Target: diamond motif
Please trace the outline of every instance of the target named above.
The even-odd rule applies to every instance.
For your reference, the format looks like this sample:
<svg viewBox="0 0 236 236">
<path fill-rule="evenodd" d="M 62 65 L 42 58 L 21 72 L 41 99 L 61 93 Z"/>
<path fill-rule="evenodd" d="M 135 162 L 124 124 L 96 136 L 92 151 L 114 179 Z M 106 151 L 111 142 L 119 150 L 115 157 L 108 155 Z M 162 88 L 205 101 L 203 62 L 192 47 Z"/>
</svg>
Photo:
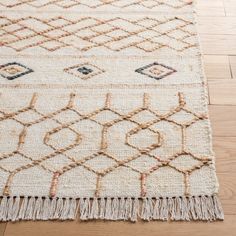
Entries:
<svg viewBox="0 0 236 236">
<path fill-rule="evenodd" d="M 126 165 L 129 166 L 143 173 L 150 170 L 152 167 L 156 166 L 161 163 L 160 162 L 152 157 L 145 155 L 141 155 L 141 156 L 134 160 L 133 160 Z"/>
<path fill-rule="evenodd" d="M 134 115 L 133 117 L 132 115 L 132 120 L 133 120 L 139 123 L 139 124 L 144 123 L 151 122 L 157 120 L 157 116 L 156 116 L 152 113 L 149 111 L 145 110 L 140 112 L 139 113 Z"/>
<path fill-rule="evenodd" d="M 155 62 L 151 64 L 150 64 L 135 70 L 135 72 L 142 74 L 155 79 L 158 80 L 163 79 L 163 78 L 168 76 L 178 71 L 168 66 L 166 66 L 162 64 Z"/>
<path fill-rule="evenodd" d="M 73 162 L 66 157 L 67 156 L 61 155 L 57 155 L 57 156 L 50 158 L 42 162 L 42 166 L 43 166 L 49 170 L 53 172 L 60 170 L 65 166 L 72 163 Z"/>
<path fill-rule="evenodd" d="M 180 111 L 172 115 L 168 118 L 169 120 L 173 121 L 178 124 L 183 125 L 191 124 L 193 122 L 197 119 L 199 118 L 195 116 L 191 113 L 189 113 L 183 110 Z"/>
<path fill-rule="evenodd" d="M 168 1 L 160 0 L 125 0 L 127 1 L 121 0 L 95 0 L 91 1 L 85 0 L 45 0 L 41 1 L 33 0 L 26 0 L 22 1 L 16 0 L 6 0 L 1 2 L 0 5 L 11 8 L 16 6 L 23 5 L 28 5 L 32 6 L 36 8 L 42 8 L 48 6 L 57 6 L 63 8 L 69 8 L 79 6 L 81 5 L 94 9 L 104 6 L 109 5 L 119 8 L 127 8 L 132 6 L 136 6 L 143 7 L 148 9 L 157 8 L 160 6 L 167 6 L 171 8 L 178 9 L 186 6 L 191 4 L 192 3 L 188 0 L 177 0 L 173 1 L 169 0 Z"/>
<path fill-rule="evenodd" d="M 112 159 L 104 155 L 99 155 L 85 162 L 85 166 L 89 167 L 90 168 L 94 171 L 98 173 L 102 172 L 117 165 L 117 163 Z"/>
<path fill-rule="evenodd" d="M 85 64 L 80 64 L 70 67 L 64 69 L 64 71 L 75 76 L 80 78 L 81 79 L 86 80 L 100 74 L 105 72 L 105 71 L 101 69 L 94 65 L 87 63 L 83 63 Z"/>
<path fill-rule="evenodd" d="M 30 73 L 34 71 L 33 70 L 19 63 L 13 62 L 5 64 L 1 65 L 0 66 L 0 75 L 5 78 L 9 80 L 12 80 L 18 78 L 22 76 Z"/>
<path fill-rule="evenodd" d="M 23 156 L 19 154 L 15 154 L 7 158 L 1 160 L 0 163 L 1 167 L 5 169 L 6 170 L 10 171 L 14 171 L 15 169 L 20 168 L 20 167 L 28 164 L 32 162 L 31 161 Z"/>
<path fill-rule="evenodd" d="M 159 133 L 148 129 L 138 129 L 140 130 L 130 131 L 127 135 L 127 142 L 130 146 L 135 148 L 139 150 L 152 150 L 160 146 L 161 144 L 161 137 Z"/>
<path fill-rule="evenodd" d="M 7 23 L 1 25 L 4 32 L 0 37 L 3 43 L 2 46 L 9 47 L 17 51 L 22 51 L 28 48 L 36 47 L 40 47 L 50 51 L 58 50 L 64 47 L 70 47 L 80 51 L 87 51 L 96 48 L 104 47 L 113 51 L 120 51 L 130 47 L 149 52 L 155 51 L 161 48 L 174 50 L 180 52 L 196 46 L 194 29 L 190 26 L 194 23 L 188 20 L 177 17 L 168 17 L 164 19 L 144 17 L 145 18 L 132 19 L 134 20 L 119 17 L 115 17 L 105 20 L 101 18 L 87 17 L 81 17 L 72 21 L 66 18 L 60 17 L 47 19 L 47 23 L 42 19 L 28 16 L 14 20 L 5 17 L 3 18 Z M 111 31 L 116 31 L 115 34 Z"/>
<path fill-rule="evenodd" d="M 181 171 L 185 171 L 190 170 L 196 166 L 198 166 L 201 162 L 197 160 L 195 160 L 192 156 L 188 155 L 181 155 L 179 156 L 172 161 L 171 162 L 170 164 L 176 168 Z"/>
<path fill-rule="evenodd" d="M 120 118 L 120 116 L 113 112 L 109 110 L 105 110 L 101 112 L 100 112 L 97 114 L 91 117 L 90 119 L 97 121 L 98 123 L 104 125 L 116 120 L 119 118 Z"/>
</svg>

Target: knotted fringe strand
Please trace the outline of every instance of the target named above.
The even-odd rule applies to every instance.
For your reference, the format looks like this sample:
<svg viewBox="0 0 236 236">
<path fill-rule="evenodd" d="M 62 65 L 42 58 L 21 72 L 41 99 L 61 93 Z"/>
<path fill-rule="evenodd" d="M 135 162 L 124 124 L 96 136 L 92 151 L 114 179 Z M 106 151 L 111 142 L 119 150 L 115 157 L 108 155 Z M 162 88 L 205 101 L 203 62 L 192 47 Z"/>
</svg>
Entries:
<svg viewBox="0 0 236 236">
<path fill-rule="evenodd" d="M 153 220 L 167 220 L 180 221 L 201 220 L 206 221 L 223 220 L 224 218 L 223 211 L 217 195 L 211 196 L 202 196 L 158 198 L 116 198 L 82 198 L 78 199 L 70 198 L 29 197 L 22 198 L 18 197 L 1 197 L 0 212 L 0 221 L 34 220 L 62 220 L 75 219 L 78 212 L 81 220 L 99 219 L 110 220 L 124 220 L 137 221 L 138 218 L 148 221 Z"/>
</svg>

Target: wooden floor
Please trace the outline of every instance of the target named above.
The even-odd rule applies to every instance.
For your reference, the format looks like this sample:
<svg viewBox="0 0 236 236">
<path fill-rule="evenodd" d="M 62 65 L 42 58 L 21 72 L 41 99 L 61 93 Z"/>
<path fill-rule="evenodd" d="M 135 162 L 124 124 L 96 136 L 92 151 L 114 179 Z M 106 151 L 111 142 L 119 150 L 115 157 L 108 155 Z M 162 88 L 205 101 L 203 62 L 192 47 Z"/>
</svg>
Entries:
<svg viewBox="0 0 236 236">
<path fill-rule="evenodd" d="M 225 222 L 208 223 L 172 222 L 174 223 L 152 222 L 139 222 L 135 224 L 126 222 L 75 222 L 34 222 L 4 223 L 0 224 L 0 236 L 41 236 L 45 235 L 50 236 L 90 236 L 94 235 L 99 236 L 115 236 L 119 235 L 140 236 L 160 236 L 164 235 L 181 236 L 189 235 L 194 236 L 207 236 L 211 235 L 218 236 L 231 236 L 236 235 L 236 0 L 198 0 L 197 10 L 198 14 L 199 30 L 204 56 L 204 63 L 209 85 L 209 101 L 210 117 L 212 122 L 213 132 L 214 148 L 216 155 L 217 174 L 220 182 L 220 195 L 225 213 Z"/>
</svg>

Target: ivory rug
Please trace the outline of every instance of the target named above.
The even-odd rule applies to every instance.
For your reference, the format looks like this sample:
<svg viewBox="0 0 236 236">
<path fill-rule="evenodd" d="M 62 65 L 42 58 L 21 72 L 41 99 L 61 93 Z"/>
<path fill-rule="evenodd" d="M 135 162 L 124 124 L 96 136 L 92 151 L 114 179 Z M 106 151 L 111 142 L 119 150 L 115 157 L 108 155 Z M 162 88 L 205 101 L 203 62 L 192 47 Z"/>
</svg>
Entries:
<svg viewBox="0 0 236 236">
<path fill-rule="evenodd" d="M 187 0 L 27 0 L 4 0 L 0 2 L 1 17 L 0 21 L 1 29 L 0 83 L 1 88 L 0 105 L 0 187 L 1 195 L 0 218 L 3 221 L 27 220 L 74 219 L 78 216 L 82 219 L 130 220 L 135 221 L 139 218 L 146 220 L 212 220 L 223 219 L 223 213 L 217 196 L 218 190 L 207 105 L 206 84 L 202 68 L 192 1 Z"/>
</svg>

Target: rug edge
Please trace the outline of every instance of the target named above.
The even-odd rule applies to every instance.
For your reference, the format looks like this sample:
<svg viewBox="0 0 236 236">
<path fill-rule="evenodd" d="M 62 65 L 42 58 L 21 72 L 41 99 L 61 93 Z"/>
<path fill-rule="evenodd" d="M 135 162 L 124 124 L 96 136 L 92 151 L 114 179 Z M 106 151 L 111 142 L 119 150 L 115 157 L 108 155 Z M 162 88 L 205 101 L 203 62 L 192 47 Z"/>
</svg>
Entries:
<svg viewBox="0 0 236 236">
<path fill-rule="evenodd" d="M 182 196 L 178 197 L 134 198 L 129 197 L 127 198 L 110 197 L 104 198 L 61 198 L 37 197 L 19 197 L 5 196 L 1 198 L 0 213 L 0 221 L 38 220 L 75 220 L 78 214 L 80 219 L 84 221 L 97 219 L 118 221 L 116 220 L 126 220 L 135 222 L 139 219 L 147 221 L 155 220 L 168 221 L 209 221 L 224 220 L 224 213 L 220 202 L 218 196 L 215 194 L 211 196 L 204 195 L 198 196 Z"/>
</svg>

